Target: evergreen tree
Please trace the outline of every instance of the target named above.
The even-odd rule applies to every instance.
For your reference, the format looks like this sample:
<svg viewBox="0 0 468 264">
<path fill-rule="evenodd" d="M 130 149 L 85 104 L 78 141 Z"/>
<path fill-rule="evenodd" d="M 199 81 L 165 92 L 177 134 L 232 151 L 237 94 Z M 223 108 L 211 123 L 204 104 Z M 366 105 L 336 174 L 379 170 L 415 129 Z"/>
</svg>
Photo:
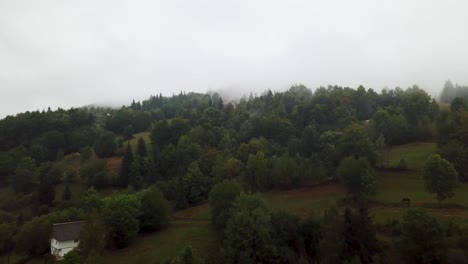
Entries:
<svg viewBox="0 0 468 264">
<path fill-rule="evenodd" d="M 123 136 L 125 140 L 129 140 L 133 138 L 133 136 L 134 132 L 135 134 L 134 129 L 132 125 L 128 125 L 128 127 L 127 125 L 123 131 Z"/>
<path fill-rule="evenodd" d="M 224 248 L 227 262 L 230 263 L 271 263 L 277 256 L 277 249 L 274 243 L 273 236 L 273 230 L 271 220 L 271 213 L 262 199 L 257 195 L 249 195 L 242 193 L 237 198 L 231 209 L 231 217 L 227 222 L 225 232 Z"/>
<path fill-rule="evenodd" d="M 406 262 L 404 263 L 443 263 L 447 255 L 447 243 L 445 238 L 444 231 L 435 217 L 430 216 L 424 211 L 420 209 L 411 209 L 405 212 L 401 226 L 401 235 L 399 241 L 397 241 L 396 245 Z"/>
<path fill-rule="evenodd" d="M 122 187 L 127 187 L 129 183 L 130 178 L 131 166 L 134 160 L 133 153 L 130 145 L 128 142 L 126 149 L 122 162 L 119 174 L 119 185 Z"/>
<path fill-rule="evenodd" d="M 145 140 L 142 138 L 140 138 L 138 139 L 137 152 L 140 157 L 146 157 L 148 155 L 147 151 L 146 144 Z"/>
<path fill-rule="evenodd" d="M 230 210 L 234 202 L 239 195 L 242 191 L 242 185 L 235 181 L 226 181 L 226 180 L 222 182 L 215 185 L 210 192 L 209 197 L 209 203 L 211 214 L 211 222 L 214 227 L 219 231 L 225 230 L 226 223 L 231 216 Z"/>
<path fill-rule="evenodd" d="M 33 159 L 29 157 L 24 157 L 19 163 L 15 171 L 15 175 L 13 176 L 12 183 L 13 188 L 16 193 L 22 192 L 25 193 L 29 193 L 32 189 L 32 185 L 36 177 L 37 171 L 35 163 Z"/>
<path fill-rule="evenodd" d="M 52 203 L 55 197 L 54 184 L 53 180 L 47 175 L 42 176 L 44 177 L 40 177 L 39 181 L 38 198 L 40 204 L 46 204 L 48 205 Z"/>
<path fill-rule="evenodd" d="M 218 109 L 222 110 L 224 108 L 224 104 L 222 98 L 220 97 L 217 103 L 217 105 Z"/>
<path fill-rule="evenodd" d="M 142 189 L 144 187 L 143 170 L 143 160 L 141 157 L 137 156 L 130 166 L 129 183 L 129 184 L 133 189 L 138 190 Z"/>
<path fill-rule="evenodd" d="M 319 244 L 318 249 L 320 263 L 329 264 L 342 263 L 343 235 L 343 223 L 339 216 L 338 212 L 335 207 L 330 209 L 326 210 L 324 215 L 322 227 L 322 239 Z"/>
</svg>

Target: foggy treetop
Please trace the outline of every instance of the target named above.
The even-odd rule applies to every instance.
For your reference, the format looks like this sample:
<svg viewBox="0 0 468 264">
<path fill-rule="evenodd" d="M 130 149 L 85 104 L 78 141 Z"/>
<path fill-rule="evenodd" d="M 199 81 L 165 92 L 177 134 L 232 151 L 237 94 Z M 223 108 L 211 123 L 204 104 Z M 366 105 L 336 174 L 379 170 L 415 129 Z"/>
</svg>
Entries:
<svg viewBox="0 0 468 264">
<path fill-rule="evenodd" d="M 30 110 L 87 105 L 93 103 L 121 105 L 129 98 L 143 99 L 157 92 L 167 96 L 184 91 L 204 92 L 211 90 L 238 97 L 253 91 L 259 93 L 264 90 L 285 91 L 291 84 L 302 83 L 312 88 L 334 84 L 353 87 L 361 85 L 378 91 L 384 87 L 409 87 L 416 84 L 428 91 L 431 96 L 436 96 L 447 78 L 455 84 L 467 84 L 468 54 L 464 45 L 468 37 L 465 33 L 465 12 L 468 4 L 464 1 L 391 1 L 382 3 L 368 0 L 352 1 L 337 0 L 324 2 L 290 1 L 240 1 L 232 2 L 207 0 L 190 4 L 185 1 L 99 1 L 80 1 L 70 2 L 19 0 L 20 1 L 0 1 L 0 117 Z"/>
</svg>

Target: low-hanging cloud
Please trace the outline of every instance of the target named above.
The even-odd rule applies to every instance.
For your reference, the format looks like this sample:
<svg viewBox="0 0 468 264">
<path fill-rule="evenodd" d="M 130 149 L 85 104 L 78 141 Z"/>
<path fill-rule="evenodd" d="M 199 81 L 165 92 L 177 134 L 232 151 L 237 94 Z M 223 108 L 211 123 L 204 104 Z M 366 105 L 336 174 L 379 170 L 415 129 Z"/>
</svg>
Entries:
<svg viewBox="0 0 468 264">
<path fill-rule="evenodd" d="M 301 1 L 242 0 L 236 1 L 203 0 L 199 1 L 134 1 L 104 0 L 98 1 L 20 0 L 0 1 L 0 117 L 22 111 L 48 108 L 80 106 L 92 103 L 127 103 L 133 98 L 142 99 L 152 94 L 176 94 L 182 91 L 228 90 L 239 95 L 262 91 L 266 89 L 283 90 L 296 83 L 302 83 L 311 88 L 331 84 L 355 87 L 361 84 L 375 89 L 386 87 L 419 85 L 435 95 L 446 79 L 468 85 L 468 56 L 465 12 L 468 7 L 468 2 L 452 0 L 378 1 L 365 0 Z"/>
</svg>

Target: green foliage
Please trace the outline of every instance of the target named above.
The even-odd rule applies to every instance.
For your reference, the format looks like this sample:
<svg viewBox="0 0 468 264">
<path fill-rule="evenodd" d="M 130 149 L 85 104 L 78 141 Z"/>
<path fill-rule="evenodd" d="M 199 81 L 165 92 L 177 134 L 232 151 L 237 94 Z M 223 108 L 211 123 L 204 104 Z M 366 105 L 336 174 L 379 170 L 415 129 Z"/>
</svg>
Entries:
<svg viewBox="0 0 468 264">
<path fill-rule="evenodd" d="M 15 171 L 15 175 L 13 176 L 12 185 L 15 191 L 16 192 L 29 193 L 32 189 L 32 185 L 36 177 L 37 173 L 37 169 L 35 163 L 33 159 L 29 157 L 24 157 L 19 163 Z"/>
<path fill-rule="evenodd" d="M 266 176 L 267 170 L 267 161 L 263 152 L 259 151 L 255 155 L 251 154 L 248 157 L 246 165 L 246 171 L 244 179 L 248 186 L 252 190 L 262 190 L 266 188 L 268 184 Z"/>
<path fill-rule="evenodd" d="M 100 157 L 111 157 L 115 152 L 117 145 L 115 135 L 111 132 L 103 132 L 99 137 L 95 143 L 94 146 L 94 150 L 96 154 Z"/>
<path fill-rule="evenodd" d="M 388 166 L 388 153 L 387 148 L 383 134 L 379 134 L 379 135 L 375 142 L 375 147 L 377 152 L 378 158 L 378 160 L 377 165 L 380 167 Z"/>
<path fill-rule="evenodd" d="M 135 132 L 132 125 L 128 125 L 128 127 L 127 125 L 123 131 L 123 136 L 125 140 L 129 140 L 133 138 L 133 135 Z"/>
<path fill-rule="evenodd" d="M 188 132 L 190 127 L 187 119 L 175 118 L 169 122 L 166 120 L 160 121 L 155 123 L 153 129 L 151 133 L 151 139 L 153 145 L 163 146 L 170 143 L 176 144 L 180 136 L 184 135 Z"/>
<path fill-rule="evenodd" d="M 342 263 L 343 261 L 342 250 L 344 246 L 343 235 L 343 222 L 338 213 L 337 208 L 328 208 L 324 213 L 323 222 L 321 226 L 321 232 L 322 238 L 318 245 L 318 254 L 320 262 L 325 264 Z"/>
<path fill-rule="evenodd" d="M 191 247 L 189 246 L 187 247 L 186 247 L 180 252 L 178 256 L 168 262 L 168 264 L 203 264 L 204 262 L 202 259 L 195 256 Z"/>
<path fill-rule="evenodd" d="M 24 224 L 15 239 L 18 246 L 17 249 L 22 250 L 34 255 L 42 252 L 50 246 L 48 239 L 50 236 L 50 230 L 52 223 L 47 216 L 43 216 L 34 218 L 30 221 Z"/>
<path fill-rule="evenodd" d="M 228 103 L 217 94 L 182 93 L 171 97 L 154 96 L 142 102 L 134 102 L 117 110 L 100 108 L 29 112 L 0 120 L 0 184 L 5 185 L 0 205 L 2 209 L 25 215 L 19 223 L 38 213 L 56 212 L 75 204 L 87 213 L 103 210 L 102 200 L 94 189 L 79 195 L 82 183 L 98 188 L 113 187 L 140 189 L 155 183 L 177 209 L 205 201 L 213 184 L 228 179 L 235 179 L 252 191 L 290 188 L 319 182 L 335 175 L 337 165 L 342 162 L 337 174 L 356 197 L 375 191 L 375 179 L 370 166 L 383 166 L 385 147 L 416 140 L 433 140 L 433 122 L 437 116 L 438 141 L 440 154 L 452 163 L 463 180 L 466 168 L 466 147 L 468 143 L 468 117 L 463 100 L 454 100 L 451 112 L 439 112 L 437 103 L 419 88 L 384 90 L 380 93 L 361 87 L 354 89 L 336 86 L 321 87 L 313 91 L 302 85 L 297 85 L 284 92 L 267 91 L 259 96 L 253 95 L 234 104 Z M 330 241 L 338 241 L 326 231 L 327 227 L 311 220 L 308 227 L 296 224 L 294 217 L 279 213 L 269 214 L 273 256 L 281 256 L 281 261 L 299 263 L 323 257 L 318 251 L 318 246 L 333 248 Z M 165 208 L 161 195 L 149 195 L 144 191 L 133 195 L 144 205 L 134 215 L 143 231 L 146 222 L 152 228 L 160 225 L 159 210 L 150 210 L 155 207 Z M 63 173 L 57 176 L 46 162 L 56 159 L 67 171 L 63 198 L 67 199 L 70 189 L 69 171 L 80 169 L 81 179 L 76 178 L 71 186 L 75 196 L 73 200 L 52 202 L 54 186 L 62 180 Z M 214 223 L 217 214 L 221 219 L 230 217 L 229 207 L 241 189 L 232 188 L 219 198 L 210 198 Z M 413 156 L 405 154 L 405 146 L 392 153 L 390 164 L 395 165 L 403 157 L 410 169 L 419 169 L 419 160 L 432 150 L 434 144 L 427 144 L 427 151 Z M 122 148 L 123 139 L 119 137 L 118 155 L 123 154 L 122 167 L 116 180 L 107 176 L 107 169 L 113 172 L 119 161 L 115 156 L 116 142 L 115 134 L 128 138 L 136 132 L 143 132 L 130 142 L 135 152 L 128 146 Z M 357 237 L 355 227 L 361 221 L 358 211 L 350 213 L 348 234 L 353 238 Z M 339 258 L 330 257 L 327 261 L 367 261 L 359 246 L 359 258 L 339 252 Z M 308 209 L 302 201 L 295 201 L 293 207 L 302 214 Z M 151 141 L 150 152 L 140 135 L 150 135 Z M 124 231 L 134 230 L 134 220 L 126 221 Z M 337 191 L 325 200 L 327 204 L 342 194 Z M 225 198 L 220 204 L 218 213 L 212 204 Z M 80 149 L 81 165 L 73 153 Z M 109 235 L 120 247 L 123 240 Z M 114 157 L 98 160 L 89 146 L 93 146 L 99 158 Z M 395 200 L 391 194 L 383 193 L 387 200 Z M 226 220 L 221 220 L 218 229 L 224 229 Z M 9 183 L 18 193 L 10 195 Z M 297 233 L 301 234 L 304 243 L 297 242 Z M 347 165 L 345 156 L 354 160 Z M 30 156 L 34 162 L 23 162 Z M 36 201 L 45 204 L 39 207 Z M 155 124 L 149 133 L 151 123 Z"/>
<path fill-rule="evenodd" d="M 441 94 L 440 97 L 441 102 L 448 103 L 450 103 L 456 96 L 457 91 L 456 91 L 455 87 L 451 81 L 449 80 L 448 79 L 445 83 Z"/>
<path fill-rule="evenodd" d="M 440 145 L 438 151 L 441 156 L 445 159 L 452 163 L 458 174 L 460 180 L 466 180 L 466 176 L 468 175 L 468 153 L 464 145 L 460 142 L 456 140 L 452 140 L 444 144 Z"/>
<path fill-rule="evenodd" d="M 110 115 L 106 116 L 105 124 L 104 124 L 107 129 L 113 132 L 118 134 L 122 134 L 130 125 L 134 131 L 134 133 L 138 133 L 144 131 L 149 128 L 150 124 L 150 117 L 149 113 L 140 111 L 133 111 L 137 109 L 130 109 L 123 107 L 120 109 L 112 112 Z M 127 135 L 129 134 L 127 130 Z"/>
<path fill-rule="evenodd" d="M 366 159 L 362 158 L 348 157 L 343 159 L 339 166 L 337 170 L 337 174 L 340 179 L 343 183 L 349 193 L 355 197 L 359 197 L 363 195 L 370 194 L 374 193 L 375 189 L 375 179 L 374 172 L 372 168 L 369 164 Z"/>
<path fill-rule="evenodd" d="M 85 223 L 80 232 L 80 239 L 79 248 L 81 253 L 86 260 L 91 256 L 96 255 L 101 255 L 107 242 L 108 236 L 106 227 L 101 217 L 97 213 L 93 212 L 88 217 Z"/>
<path fill-rule="evenodd" d="M 457 98 L 454 98 L 450 105 L 450 110 L 453 112 L 457 112 L 464 111 L 468 110 L 468 107 L 464 98 L 459 97 L 455 97 Z"/>
<path fill-rule="evenodd" d="M 146 146 L 146 143 L 144 139 L 142 138 L 140 138 L 138 139 L 137 152 L 140 157 L 146 157 L 148 154 Z"/>
<path fill-rule="evenodd" d="M 416 209 L 409 209 L 403 216 L 403 221 L 401 225 L 401 234 L 400 239 L 397 244 L 398 248 L 404 259 L 410 263 L 439 263 L 444 260 L 447 252 L 447 248 L 443 231 L 436 219 L 428 215 L 424 211 Z"/>
<path fill-rule="evenodd" d="M 376 236 L 376 231 L 368 214 L 367 206 L 361 203 L 356 214 L 347 207 L 344 214 L 344 224 L 343 237 L 344 249 L 343 255 L 346 260 L 351 261 L 356 258 L 360 261 L 357 263 L 372 263 L 375 255 L 381 251 Z"/>
<path fill-rule="evenodd" d="M 449 80 L 447 80 L 444 85 L 443 89 L 440 95 L 440 100 L 442 103 L 446 103 L 448 104 L 455 100 L 455 99 L 460 98 L 467 99 L 468 97 L 468 87 L 466 86 L 461 86 L 457 84 L 455 85 Z"/>
<path fill-rule="evenodd" d="M 57 165 L 54 165 L 49 162 L 41 164 L 39 171 L 39 175 L 38 180 L 39 178 L 38 199 L 40 204 L 45 204 L 50 205 L 53 201 L 55 197 L 55 193 L 54 189 L 55 183 L 59 181 L 63 177 L 64 171 L 63 173 L 63 168 Z"/>
<path fill-rule="evenodd" d="M 80 198 L 80 207 L 88 214 L 94 212 L 98 212 L 102 209 L 103 203 L 97 191 L 92 187 L 90 188 L 84 192 Z"/>
<path fill-rule="evenodd" d="M 343 133 L 339 139 L 338 145 L 338 149 L 340 150 L 342 157 L 344 157 L 352 155 L 358 157 L 362 157 L 366 158 L 372 165 L 376 164 L 377 160 L 377 154 L 375 149 L 370 139 L 364 126 L 358 125 L 357 123 L 353 123 L 344 129 Z"/>
<path fill-rule="evenodd" d="M 90 187 L 94 187 L 98 189 L 104 188 L 108 183 L 107 173 L 107 169 L 105 160 L 93 159 L 82 165 L 79 172 L 82 179 L 86 180 L 87 183 Z"/>
<path fill-rule="evenodd" d="M 224 246 L 225 258 L 228 263 L 265 263 L 274 260 L 278 253 L 273 240 L 271 218 L 270 212 L 261 198 L 257 195 L 249 195 L 241 193 L 234 203 L 231 209 L 231 213 L 232 217 L 227 221 L 226 228 L 224 232 L 225 237 Z"/>
<path fill-rule="evenodd" d="M 318 260 L 318 247 L 319 243 L 322 238 L 321 226 L 320 219 L 311 214 L 305 220 L 300 226 L 300 230 L 303 241 L 305 252 L 309 260 Z"/>
<path fill-rule="evenodd" d="M 436 194 L 437 198 L 439 202 L 446 199 L 454 196 L 454 190 L 458 184 L 457 173 L 452 164 L 446 160 L 435 154 L 428 158 L 424 168 L 423 175 L 425 181 L 425 185 L 426 189 L 429 193 Z"/>
<path fill-rule="evenodd" d="M 278 259 L 280 263 L 298 263 L 300 256 L 304 249 L 303 244 L 303 240 L 301 236 L 299 223 L 299 219 L 295 216 L 291 214 L 284 211 L 274 212 L 271 216 L 272 229 L 273 229 L 272 235 L 276 245 L 278 252 Z"/>
<path fill-rule="evenodd" d="M 235 181 L 226 181 L 226 180 L 222 182 L 215 185 L 211 190 L 209 197 L 209 201 L 211 216 L 211 222 L 218 231 L 222 231 L 226 227 L 226 223 L 231 216 L 231 208 L 234 202 L 239 195 L 243 191 L 242 185 Z"/>
<path fill-rule="evenodd" d="M 215 168 L 213 168 L 217 180 L 220 181 L 224 179 L 227 180 L 232 180 L 240 176 L 242 171 L 243 171 L 244 165 L 241 161 L 235 158 L 230 158 L 224 162 L 217 163 Z"/>
<path fill-rule="evenodd" d="M 127 145 L 120 169 L 119 174 L 119 186 L 123 187 L 127 187 L 130 182 L 130 176 L 131 166 L 134 160 L 133 153 L 130 144 L 127 144 Z"/>
<path fill-rule="evenodd" d="M 185 190 L 185 198 L 188 204 L 196 204 L 202 201 L 207 199 L 212 184 L 211 179 L 203 174 L 198 166 L 198 162 L 194 162 L 190 164 L 190 165 L 185 176 L 183 177 L 182 182 L 183 186 L 183 190 Z"/>
<path fill-rule="evenodd" d="M 17 231 L 17 229 L 15 225 L 11 223 L 0 221 L 0 254 L 7 253 L 9 253 L 14 247 L 14 236 Z"/>
<path fill-rule="evenodd" d="M 68 264 L 81 264 L 83 263 L 83 259 L 82 258 L 78 253 L 74 251 L 70 251 L 69 253 L 65 254 L 65 255 L 62 262 L 61 260 L 61 263 Z"/>
<path fill-rule="evenodd" d="M 125 194 L 115 194 L 104 199 L 102 213 L 105 223 L 109 230 L 109 235 L 117 247 L 124 247 L 137 235 L 140 229 L 138 218 L 141 214 L 141 204 L 135 195 Z"/>
<path fill-rule="evenodd" d="M 21 229 L 15 237 L 16 245 L 17 245 L 16 249 L 34 255 L 41 254 L 50 247 L 50 233 L 52 224 L 61 222 L 79 220 L 83 219 L 83 211 L 71 208 L 66 210 L 54 212 L 49 214 L 36 217 L 24 224 Z"/>
<path fill-rule="evenodd" d="M 394 145 L 401 144 L 407 142 L 408 138 L 408 134 L 409 126 L 407 121 L 405 117 L 400 113 L 390 113 L 386 110 L 380 109 L 374 115 L 371 120 L 371 127 L 372 133 L 376 136 L 381 135 L 385 138 L 386 142 L 390 145 Z"/>
<path fill-rule="evenodd" d="M 143 169 L 143 161 L 141 157 L 137 156 L 133 161 L 131 164 L 130 168 L 129 181 L 129 185 L 135 190 L 139 190 L 143 188 L 144 187 L 144 183 L 143 174 L 144 174 Z"/>
<path fill-rule="evenodd" d="M 141 200 L 141 214 L 139 218 L 141 229 L 143 231 L 156 231 L 161 229 L 168 225 L 169 221 L 170 205 L 161 192 L 157 187 L 152 186 L 142 192 L 140 200 Z"/>
<path fill-rule="evenodd" d="M 305 127 L 302 133 L 301 139 L 301 143 L 302 151 L 306 157 L 310 157 L 313 153 L 316 153 L 319 149 L 319 139 L 320 135 L 315 126 L 310 125 L 306 127 Z"/>
<path fill-rule="evenodd" d="M 88 146 L 81 148 L 80 151 L 81 163 L 84 163 L 90 159 L 94 156 L 94 149 L 92 147 Z"/>
</svg>

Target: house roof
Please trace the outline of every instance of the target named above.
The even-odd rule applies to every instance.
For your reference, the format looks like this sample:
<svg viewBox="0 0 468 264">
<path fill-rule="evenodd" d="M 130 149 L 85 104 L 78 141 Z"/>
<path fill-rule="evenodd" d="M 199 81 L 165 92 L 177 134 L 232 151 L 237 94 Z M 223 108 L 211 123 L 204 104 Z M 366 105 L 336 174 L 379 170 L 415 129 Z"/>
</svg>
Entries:
<svg viewBox="0 0 468 264">
<path fill-rule="evenodd" d="M 76 222 L 71 222 L 59 223 L 53 224 L 52 231 L 52 238 L 56 239 L 58 241 L 64 241 L 75 240 L 79 239 L 81 229 L 85 222 L 83 221 L 74 221 Z"/>
</svg>

